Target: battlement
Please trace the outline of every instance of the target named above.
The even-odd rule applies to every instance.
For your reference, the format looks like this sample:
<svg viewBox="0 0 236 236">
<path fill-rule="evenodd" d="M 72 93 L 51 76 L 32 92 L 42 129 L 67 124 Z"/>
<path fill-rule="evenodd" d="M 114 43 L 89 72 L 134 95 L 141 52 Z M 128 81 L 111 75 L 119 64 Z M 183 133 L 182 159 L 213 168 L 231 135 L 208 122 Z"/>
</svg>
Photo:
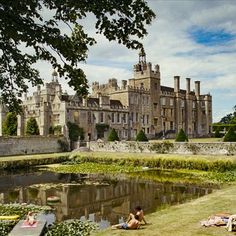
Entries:
<svg viewBox="0 0 236 236">
<path fill-rule="evenodd" d="M 149 61 L 149 63 L 141 63 L 135 64 L 133 68 L 134 74 L 134 78 L 137 79 L 141 78 L 148 77 L 160 78 L 160 68 L 158 64 L 156 65 L 155 66 L 153 71 L 152 69 L 152 65 Z"/>
</svg>

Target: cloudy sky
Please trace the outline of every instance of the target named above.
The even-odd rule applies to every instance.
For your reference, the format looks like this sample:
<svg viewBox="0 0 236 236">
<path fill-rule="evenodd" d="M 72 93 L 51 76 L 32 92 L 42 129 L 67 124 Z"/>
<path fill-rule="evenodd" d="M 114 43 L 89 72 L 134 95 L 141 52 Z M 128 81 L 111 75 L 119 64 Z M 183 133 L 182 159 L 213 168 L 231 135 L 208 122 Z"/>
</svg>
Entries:
<svg viewBox="0 0 236 236">
<path fill-rule="evenodd" d="M 173 77 L 178 74 L 181 78 L 180 83 L 181 88 L 186 89 L 185 78 L 187 77 L 191 78 L 191 89 L 194 89 L 194 80 L 201 80 L 201 94 L 205 94 L 210 93 L 213 97 L 213 122 L 219 121 L 221 117 L 233 111 L 233 107 L 236 103 L 236 16 L 236 0 L 148 0 L 149 6 L 153 9 L 157 16 L 152 25 L 148 27 L 149 34 L 143 41 L 148 60 L 154 65 L 159 63 L 161 71 L 161 85 L 173 87 L 174 83 Z M 109 42 L 100 35 L 96 35 L 97 44 L 89 49 L 87 64 L 81 65 L 86 74 L 90 84 L 94 81 L 98 81 L 105 84 L 109 78 L 117 78 L 119 81 L 132 78 L 132 72 L 133 64 L 137 63 L 138 59 L 138 52 L 126 49 L 125 47 L 113 42 Z M 41 63 L 37 65 L 43 78 L 47 81 L 51 79 L 50 75 L 52 70 L 48 64 Z M 85 26 L 91 36 L 95 35 L 94 31 L 93 19 L 89 17 L 86 21 Z M 72 92 L 65 83 L 64 88 L 70 93 Z"/>
</svg>

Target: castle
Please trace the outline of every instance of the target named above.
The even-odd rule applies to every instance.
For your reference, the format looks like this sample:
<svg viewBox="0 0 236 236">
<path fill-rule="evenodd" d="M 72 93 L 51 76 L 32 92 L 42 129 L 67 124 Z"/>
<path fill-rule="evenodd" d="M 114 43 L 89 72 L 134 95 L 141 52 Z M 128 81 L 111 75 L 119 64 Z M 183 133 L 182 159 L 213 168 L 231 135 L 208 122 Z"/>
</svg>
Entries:
<svg viewBox="0 0 236 236">
<path fill-rule="evenodd" d="M 154 71 L 151 63 L 146 63 L 146 55 L 143 49 L 139 54 L 139 62 L 135 65 L 133 70 L 134 74 L 133 78 L 128 81 L 123 79 L 120 88 L 116 79 L 109 79 L 108 83 L 100 85 L 97 81 L 92 84 L 92 92 L 90 96 L 86 98 L 79 97 L 78 95 L 70 95 L 62 91 L 62 87 L 58 81 L 58 76 L 56 70 L 52 74 L 52 81 L 45 84 L 45 88 L 37 87 L 37 91 L 30 97 L 25 96 L 23 103 L 23 112 L 18 118 L 18 135 L 24 135 L 25 124 L 30 117 L 34 117 L 38 124 L 40 131 L 40 135 L 48 135 L 51 127 L 59 126 L 62 128 L 61 133 L 68 136 L 67 122 L 77 123 L 84 131 L 86 140 L 96 140 L 99 138 L 106 138 L 109 128 L 113 128 L 117 131 L 118 135 L 121 140 L 130 140 L 134 139 L 141 128 L 149 138 L 156 138 L 167 137 L 175 134 L 182 128 L 189 137 L 197 137 L 206 136 L 211 133 L 212 115 L 212 98 L 210 94 L 200 95 L 200 81 L 195 81 L 195 90 L 191 90 L 190 85 L 191 81 L 190 78 L 186 78 L 186 90 L 180 89 L 180 76 L 174 76 L 174 88 L 162 86 L 159 66 L 155 64 Z M 4 118 L 5 113 L 3 109 L 0 112 L 0 124 Z M 2 135 L 2 128 L 0 128 L 0 135 Z"/>
</svg>

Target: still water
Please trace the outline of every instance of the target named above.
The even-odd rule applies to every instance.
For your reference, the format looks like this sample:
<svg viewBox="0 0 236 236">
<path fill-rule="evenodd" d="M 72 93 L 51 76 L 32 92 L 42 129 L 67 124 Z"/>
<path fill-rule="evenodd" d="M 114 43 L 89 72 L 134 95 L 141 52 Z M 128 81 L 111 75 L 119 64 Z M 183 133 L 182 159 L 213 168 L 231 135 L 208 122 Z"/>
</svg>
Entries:
<svg viewBox="0 0 236 236">
<path fill-rule="evenodd" d="M 44 171 L 39 172 L 12 174 L 5 174 L 0 176 L 0 203 L 32 203 L 40 205 L 45 205 L 49 204 L 48 197 L 55 196 L 58 198 L 58 202 L 53 204 L 55 216 L 57 221 L 75 218 L 83 220 L 88 219 L 98 223 L 102 229 L 119 222 L 125 219 L 135 206 L 140 205 L 144 209 L 145 213 L 150 213 L 155 211 L 159 208 L 169 205 L 182 203 L 188 200 L 199 197 L 212 192 L 212 187 L 204 185 L 176 183 L 166 183 L 149 180 L 145 180 L 139 177 L 129 177 L 125 175 L 83 174 L 63 174 Z"/>
</svg>

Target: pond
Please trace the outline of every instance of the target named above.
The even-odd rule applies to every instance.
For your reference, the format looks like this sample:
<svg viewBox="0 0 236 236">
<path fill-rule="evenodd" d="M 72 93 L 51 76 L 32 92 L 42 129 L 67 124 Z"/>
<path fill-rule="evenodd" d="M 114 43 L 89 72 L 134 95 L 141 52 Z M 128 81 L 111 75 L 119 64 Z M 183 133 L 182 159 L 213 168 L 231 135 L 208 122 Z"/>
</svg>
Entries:
<svg viewBox="0 0 236 236">
<path fill-rule="evenodd" d="M 0 176 L 0 203 L 32 203 L 40 205 L 51 205 L 54 209 L 56 220 L 60 221 L 74 218 L 83 220 L 88 219 L 98 223 L 101 229 L 125 220 L 129 213 L 133 210 L 135 206 L 140 205 L 144 209 L 145 213 L 150 213 L 169 205 L 182 203 L 194 198 L 200 197 L 213 191 L 213 186 L 208 185 L 164 182 L 159 182 L 140 178 L 140 175 L 130 177 L 124 174 L 115 174 L 111 175 L 99 174 L 63 174 L 46 171 L 34 172 L 6 174 Z M 160 171 L 151 171 L 148 175 L 161 175 Z M 48 220 L 52 222 L 55 220 L 53 214 Z M 48 201 L 51 196 L 55 197 L 56 201 Z"/>
</svg>

